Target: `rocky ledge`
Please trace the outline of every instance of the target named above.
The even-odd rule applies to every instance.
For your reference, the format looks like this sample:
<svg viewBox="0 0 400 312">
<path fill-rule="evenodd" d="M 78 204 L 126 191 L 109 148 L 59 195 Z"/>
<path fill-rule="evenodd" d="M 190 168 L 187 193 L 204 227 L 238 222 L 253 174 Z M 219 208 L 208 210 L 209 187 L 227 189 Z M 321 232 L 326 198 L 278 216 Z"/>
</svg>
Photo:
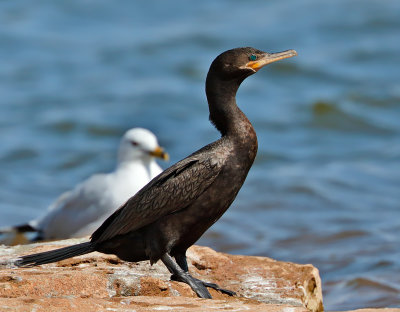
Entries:
<svg viewBox="0 0 400 312">
<path fill-rule="evenodd" d="M 302 265 L 277 261 L 262 257 L 238 256 L 220 253 L 206 247 L 194 246 L 188 250 L 188 259 L 191 273 L 198 278 L 218 284 L 222 287 L 235 291 L 238 296 L 232 297 L 210 290 L 214 300 L 199 299 L 186 284 L 170 281 L 170 275 L 166 268 L 160 263 L 150 266 L 149 262 L 129 263 L 120 260 L 114 256 L 94 253 L 65 260 L 60 262 L 32 268 L 14 268 L 11 260 L 21 255 L 49 250 L 81 242 L 82 240 L 71 239 L 56 242 L 8 247 L 0 246 L 0 311 L 134 311 L 138 312 L 145 311 L 249 311 L 316 312 L 323 311 L 321 283 L 318 270 L 311 265 Z"/>
</svg>

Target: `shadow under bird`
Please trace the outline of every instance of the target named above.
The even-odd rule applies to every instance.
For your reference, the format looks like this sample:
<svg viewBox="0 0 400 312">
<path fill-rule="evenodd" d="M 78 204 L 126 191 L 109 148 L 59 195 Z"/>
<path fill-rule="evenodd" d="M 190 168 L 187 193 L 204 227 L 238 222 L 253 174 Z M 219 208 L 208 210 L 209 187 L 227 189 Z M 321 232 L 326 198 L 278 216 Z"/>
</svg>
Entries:
<svg viewBox="0 0 400 312">
<path fill-rule="evenodd" d="M 54 262 L 95 251 L 117 255 L 120 259 L 132 262 L 148 260 L 152 263 L 161 260 L 172 274 L 171 278 L 188 284 L 199 297 L 210 298 L 209 287 L 230 295 L 235 295 L 232 291 L 222 289 L 218 285 L 202 281 L 191 276 L 189 272 L 186 257 L 186 250 L 197 241 L 206 230 L 216 222 L 229 207 L 238 193 L 256 156 L 258 146 L 256 134 L 250 122 L 237 105 L 235 97 L 240 84 L 249 76 L 255 73 L 267 64 L 297 55 L 296 51 L 290 50 L 278 53 L 268 53 L 249 47 L 229 50 L 219 55 L 211 64 L 206 81 L 206 91 L 210 115 L 210 120 L 221 133 L 221 138 L 195 152 L 167 169 L 156 177 L 108 218 L 91 236 L 90 241 L 56 250 L 24 256 L 16 260 L 15 265 L 23 267 L 39 265 Z"/>
</svg>

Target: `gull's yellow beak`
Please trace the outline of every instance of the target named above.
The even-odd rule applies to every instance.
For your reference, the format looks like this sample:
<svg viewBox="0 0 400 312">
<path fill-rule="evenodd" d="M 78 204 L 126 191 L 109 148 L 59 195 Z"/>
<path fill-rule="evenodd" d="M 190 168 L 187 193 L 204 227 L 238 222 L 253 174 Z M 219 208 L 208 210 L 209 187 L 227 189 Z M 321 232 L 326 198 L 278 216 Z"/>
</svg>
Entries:
<svg viewBox="0 0 400 312">
<path fill-rule="evenodd" d="M 294 50 L 289 50 L 285 51 L 276 53 L 266 53 L 262 56 L 257 59 L 258 60 L 248 62 L 245 66 L 252 69 L 255 71 L 257 71 L 263 67 L 269 64 L 277 61 L 295 56 L 297 56 L 297 52 Z"/>
<path fill-rule="evenodd" d="M 170 160 L 169 159 L 169 157 L 168 153 L 165 152 L 163 148 L 159 147 L 158 147 L 152 151 L 149 152 L 150 155 L 156 157 L 160 158 L 166 161 Z"/>
</svg>

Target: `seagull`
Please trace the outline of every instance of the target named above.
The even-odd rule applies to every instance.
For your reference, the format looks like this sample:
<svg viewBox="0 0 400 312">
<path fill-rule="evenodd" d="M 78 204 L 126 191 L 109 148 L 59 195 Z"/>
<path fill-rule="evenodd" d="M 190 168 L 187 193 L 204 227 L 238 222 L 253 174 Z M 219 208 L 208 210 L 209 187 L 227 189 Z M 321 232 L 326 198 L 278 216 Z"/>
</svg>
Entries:
<svg viewBox="0 0 400 312">
<path fill-rule="evenodd" d="M 54 202 L 50 205 L 45 215 L 37 219 L 31 220 L 27 224 L 1 229 L 0 233 L 15 233 L 20 243 L 25 240 L 20 236 L 27 232 L 35 232 L 36 236 L 31 241 L 53 240 L 80 237 L 89 235 L 102 224 L 104 220 L 136 193 L 152 179 L 162 172 L 161 167 L 155 161 L 155 157 L 168 160 L 168 155 L 158 144 L 156 136 L 149 130 L 142 128 L 134 128 L 127 131 L 122 138 L 119 147 L 117 166 L 113 172 L 95 174 L 77 185 L 71 190 L 64 193 Z"/>
</svg>

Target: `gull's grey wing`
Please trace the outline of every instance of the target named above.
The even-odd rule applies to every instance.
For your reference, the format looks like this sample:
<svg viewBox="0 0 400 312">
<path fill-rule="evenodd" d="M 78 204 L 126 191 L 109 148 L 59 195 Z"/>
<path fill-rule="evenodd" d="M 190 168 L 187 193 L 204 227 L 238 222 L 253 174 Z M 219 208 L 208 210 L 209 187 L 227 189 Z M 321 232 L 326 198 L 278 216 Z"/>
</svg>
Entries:
<svg viewBox="0 0 400 312">
<path fill-rule="evenodd" d="M 91 239 L 95 242 L 99 242 L 104 241 L 113 237 L 133 231 L 153 222 L 162 217 L 173 212 L 178 211 L 188 206 L 206 190 L 212 183 L 218 175 L 223 165 L 226 158 L 219 153 L 208 154 L 207 158 L 202 157 L 203 153 L 196 153 L 177 163 L 163 172 L 152 180 L 141 190 L 136 195 L 132 197 L 104 222 L 93 234 Z"/>
<path fill-rule="evenodd" d="M 74 236 L 76 232 L 82 229 L 88 224 L 98 219 L 106 211 L 111 209 L 112 201 L 106 200 L 107 196 L 104 195 L 110 186 L 107 182 L 108 178 L 108 174 L 96 174 L 79 184 L 73 189 L 64 193 L 50 206 L 45 215 L 29 223 L 40 232 L 44 239 L 48 239 L 65 238 Z"/>
</svg>

